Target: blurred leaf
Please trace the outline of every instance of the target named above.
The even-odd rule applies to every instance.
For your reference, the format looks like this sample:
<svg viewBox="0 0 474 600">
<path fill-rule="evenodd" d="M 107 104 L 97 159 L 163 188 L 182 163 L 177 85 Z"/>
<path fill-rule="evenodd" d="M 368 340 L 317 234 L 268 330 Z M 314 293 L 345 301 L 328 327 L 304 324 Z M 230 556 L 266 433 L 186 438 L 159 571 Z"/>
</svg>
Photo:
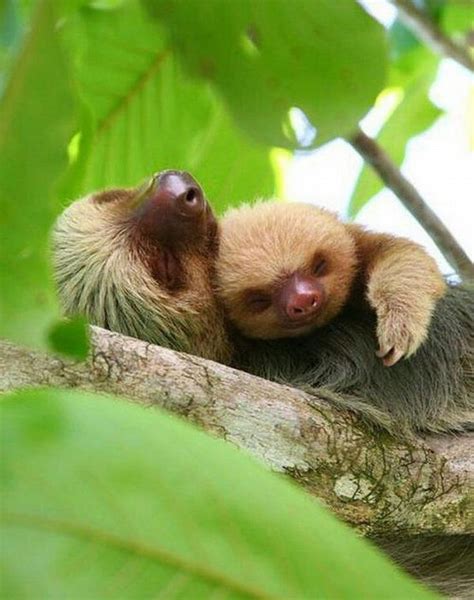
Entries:
<svg viewBox="0 0 474 600">
<path fill-rule="evenodd" d="M 403 57 L 406 53 L 411 52 L 417 48 L 423 47 L 423 42 L 408 29 L 398 17 L 389 28 L 390 52 L 392 59 L 396 61 Z M 441 19 L 446 6 L 446 0 L 414 0 L 414 5 L 435 23 L 439 23 Z"/>
<path fill-rule="evenodd" d="M 172 416 L 97 395 L 67 391 L 43 390 L 16 393 L 4 399 L 1 406 L 4 447 L 1 475 L 3 498 L 1 551 L 4 574 L 1 580 L 3 598 L 209 598 L 213 597 L 294 599 L 335 598 L 352 600 L 356 598 L 432 598 L 315 502 L 283 479 L 269 473 L 224 441 L 215 440 Z"/>
<path fill-rule="evenodd" d="M 114 10 L 121 7 L 127 0 L 88 0 L 88 3 L 91 7 L 102 10 Z"/>
<path fill-rule="evenodd" d="M 474 5 L 472 1 L 467 1 L 463 2 L 450 0 L 447 5 L 442 17 L 442 22 L 443 28 L 447 33 L 452 34 L 456 33 L 461 34 L 466 34 L 470 31 L 474 30 Z"/>
<path fill-rule="evenodd" d="M 53 2 L 40 2 L 32 18 L 31 30 L 20 53 L 0 106 L 0 197 L 2 202 L 0 275 L 1 279 L 0 301 L 1 309 L 0 336 L 9 338 L 18 342 L 46 348 L 48 341 L 48 333 L 57 317 L 58 310 L 50 271 L 48 241 L 50 227 L 58 208 L 53 200 L 55 182 L 67 165 L 66 144 L 73 130 L 74 100 L 68 81 L 68 66 L 56 30 L 56 18 Z"/>
<path fill-rule="evenodd" d="M 440 21 L 442 15 L 445 8 L 448 3 L 447 0 L 413 0 L 413 4 L 421 11 L 436 23 Z"/>
<path fill-rule="evenodd" d="M 19 8 L 15 0 L 0 0 L 0 98 L 2 97 L 6 83 L 8 73 L 9 73 L 13 60 L 23 34 L 23 29 L 19 12 Z"/>
<path fill-rule="evenodd" d="M 156 171 L 168 168 L 190 170 L 203 185 L 214 206 L 224 208 L 229 204 L 251 199 L 260 194 L 269 195 L 273 192 L 273 179 L 268 150 L 245 139 L 228 117 L 222 105 L 208 85 L 191 81 L 183 75 L 169 48 L 165 46 L 160 28 L 147 17 L 138 2 L 130 2 L 113 12 L 82 9 L 78 26 L 86 43 L 79 71 L 80 84 L 87 109 L 83 115 L 78 159 L 69 178 L 69 195 L 74 196 L 102 187 L 136 185 L 140 180 Z"/>
<path fill-rule="evenodd" d="M 390 157 L 398 166 L 402 164 L 405 154 L 406 146 L 410 139 L 426 130 L 438 118 L 442 111 L 432 104 L 428 97 L 428 93 L 437 71 L 438 60 L 430 55 L 426 55 L 424 59 L 418 63 L 418 70 L 411 80 L 404 88 L 403 98 L 384 125 L 377 137 L 377 141 Z M 370 166 L 364 165 L 357 180 L 348 208 L 349 216 L 354 217 L 369 200 L 384 188 L 384 183 Z M 393 82 L 399 83 L 405 80 L 405 76 L 399 73 L 393 76 Z"/>
<path fill-rule="evenodd" d="M 146 4 L 159 21 L 166 25 L 174 48 L 178 49 L 183 62 L 193 74 L 208 80 L 219 90 L 237 123 L 251 136 L 267 145 L 294 146 L 292 135 L 285 136 L 284 128 L 290 109 L 294 107 L 301 109 L 317 129 L 316 143 L 321 144 L 336 136 L 348 134 L 367 111 L 384 83 L 387 57 L 384 29 L 353 0 L 292 0 L 222 2 L 218 0 L 186 0 L 149 0 Z"/>
<path fill-rule="evenodd" d="M 397 18 L 389 28 L 390 52 L 392 60 L 396 61 L 407 53 L 420 46 L 423 43 Z"/>
<path fill-rule="evenodd" d="M 86 323 L 84 319 L 78 317 L 70 320 L 62 320 L 55 323 L 49 334 L 49 339 L 52 349 L 61 354 L 67 355 L 80 360 L 86 358 L 89 346 L 88 339 L 88 331 L 86 327 Z"/>
<path fill-rule="evenodd" d="M 19 21 L 15 4 L 13 0 L 0 0 L 0 47 L 7 47 L 13 44 L 17 38 L 19 25 Z"/>
</svg>

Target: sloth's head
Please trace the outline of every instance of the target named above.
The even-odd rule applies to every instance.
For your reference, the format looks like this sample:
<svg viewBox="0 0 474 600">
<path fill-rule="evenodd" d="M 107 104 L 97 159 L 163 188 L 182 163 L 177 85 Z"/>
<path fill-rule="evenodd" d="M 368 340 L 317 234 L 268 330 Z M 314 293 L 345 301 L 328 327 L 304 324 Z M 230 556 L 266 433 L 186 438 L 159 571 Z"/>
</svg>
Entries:
<svg viewBox="0 0 474 600">
<path fill-rule="evenodd" d="M 227 352 L 222 316 L 216 304 L 211 283 L 217 249 L 217 222 L 200 186 L 189 173 L 179 171 L 165 171 L 155 175 L 143 185 L 129 189 L 112 189 L 93 193 L 71 204 L 58 219 L 53 234 L 55 274 L 60 297 L 66 314 L 83 314 L 91 323 L 151 342 L 221 360 Z"/>
<path fill-rule="evenodd" d="M 355 276 L 357 261 L 354 241 L 346 228 L 333 213 L 310 205 L 270 201 L 229 211 L 221 221 L 220 249 L 216 267 L 218 293 L 232 322 L 246 336 L 265 339 L 292 337 L 303 335 L 326 324 L 340 312 L 347 300 Z"/>
</svg>

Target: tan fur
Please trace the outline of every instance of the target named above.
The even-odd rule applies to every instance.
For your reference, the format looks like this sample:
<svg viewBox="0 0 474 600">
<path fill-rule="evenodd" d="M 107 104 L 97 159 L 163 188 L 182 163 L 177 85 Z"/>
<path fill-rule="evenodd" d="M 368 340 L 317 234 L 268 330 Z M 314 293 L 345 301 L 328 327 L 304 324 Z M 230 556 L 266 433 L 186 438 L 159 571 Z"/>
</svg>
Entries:
<svg viewBox="0 0 474 600">
<path fill-rule="evenodd" d="M 368 301 L 377 314 L 377 334 L 379 345 L 379 355 L 385 357 L 386 364 L 395 364 L 402 356 L 408 357 L 414 353 L 425 339 L 436 302 L 446 292 L 446 284 L 434 260 L 422 247 L 407 239 L 384 234 L 374 233 L 365 230 L 359 225 L 352 224 L 346 226 L 355 239 L 358 251 L 361 271 Z"/>
<path fill-rule="evenodd" d="M 221 221 L 221 234 L 217 273 L 218 289 L 231 319 L 243 333 L 250 337 L 267 339 L 288 336 L 288 331 L 282 329 L 275 310 L 271 307 L 263 313 L 255 314 L 248 310 L 244 297 L 247 290 L 271 291 L 283 279 L 296 271 L 310 273 L 315 253 L 320 252 L 329 258 L 329 273 L 323 279 L 328 299 L 324 313 L 316 325 L 322 326 L 334 317 L 341 309 L 347 300 L 356 271 L 356 252 L 353 238 L 332 212 L 306 204 L 287 204 L 275 202 L 262 202 L 252 206 L 246 205 L 228 212 Z"/>
<path fill-rule="evenodd" d="M 221 220 L 221 242 L 217 269 L 218 291 L 232 321 L 246 336 L 267 339 L 290 336 L 291 332 L 280 325 L 274 306 L 256 314 L 249 310 L 245 302 L 245 295 L 249 290 L 270 291 L 284 278 L 295 272 L 309 273 L 313 258 L 318 252 L 328 260 L 328 270 L 321 278 L 327 294 L 326 304 L 318 317 L 308 329 L 296 331 L 298 336 L 325 324 L 337 315 L 348 302 L 361 302 L 360 294 L 364 295 L 377 314 L 377 331 L 380 353 L 387 365 L 393 364 L 403 356 L 408 356 L 415 352 L 426 336 L 435 302 L 444 293 L 445 283 L 434 261 L 420 246 L 406 239 L 365 231 L 362 227 L 341 223 L 335 214 L 312 205 L 266 201 L 253 206 L 245 206 L 229 211 Z M 363 291 L 357 284 L 363 283 Z"/>
<path fill-rule="evenodd" d="M 229 361 L 230 349 L 221 312 L 216 303 L 211 284 L 210 262 L 207 257 L 183 250 L 182 261 L 185 271 L 185 286 L 170 293 L 151 276 L 143 255 L 131 242 L 130 214 L 137 193 L 129 190 L 118 190 L 91 195 L 75 202 L 65 210 L 58 220 L 53 233 L 55 274 L 60 298 L 66 315 L 82 314 L 92 323 L 131 336 L 215 360 Z"/>
</svg>

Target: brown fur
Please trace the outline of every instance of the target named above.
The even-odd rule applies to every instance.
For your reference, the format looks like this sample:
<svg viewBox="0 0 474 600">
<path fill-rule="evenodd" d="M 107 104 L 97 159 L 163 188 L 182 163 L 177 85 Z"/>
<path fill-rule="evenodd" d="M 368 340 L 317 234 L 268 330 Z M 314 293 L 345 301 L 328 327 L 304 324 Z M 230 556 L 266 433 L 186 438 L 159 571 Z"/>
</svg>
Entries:
<svg viewBox="0 0 474 600">
<path fill-rule="evenodd" d="M 377 317 L 377 334 L 380 356 L 386 356 L 391 352 L 390 360 L 394 363 L 403 356 L 408 357 L 416 351 L 426 338 L 436 301 L 446 292 L 446 284 L 433 258 L 420 246 L 409 240 L 394 236 L 366 231 L 359 225 L 352 224 L 346 226 L 356 243 L 363 286 L 365 290 L 365 296 Z"/>
<path fill-rule="evenodd" d="M 217 270 L 218 290 L 231 320 L 245 336 L 266 339 L 289 337 L 306 334 L 314 328 L 326 325 L 348 304 L 359 304 L 366 300 L 377 314 L 377 333 L 381 356 L 385 357 L 386 364 L 394 364 L 402 356 L 411 356 L 425 339 L 436 300 L 444 293 L 445 283 L 434 261 L 420 246 L 406 239 L 365 231 L 361 226 L 344 224 L 331 212 L 311 205 L 268 201 L 232 210 L 225 215 L 221 222 L 221 239 Z M 326 293 L 325 305 L 310 324 L 301 329 L 289 331 L 280 321 L 274 306 L 270 305 L 266 310 L 256 313 L 250 309 L 246 301 L 247 294 L 256 290 L 266 293 L 278 287 L 285 278 L 296 272 L 310 273 L 316 256 L 324 257 L 327 263 L 325 271 L 320 277 Z"/>
<path fill-rule="evenodd" d="M 270 292 L 291 274 L 298 270 L 307 273 L 311 272 L 315 258 L 323 255 L 328 257 L 328 275 L 323 279 L 328 299 L 324 313 L 317 321 L 316 326 L 322 326 L 338 314 L 347 300 L 356 274 L 356 248 L 352 237 L 332 213 L 303 204 L 295 204 L 288 210 L 289 205 L 270 202 L 263 202 L 253 206 L 246 205 L 228 212 L 221 221 L 221 232 L 219 256 L 217 267 L 218 290 L 232 320 L 245 335 L 254 338 L 270 339 L 289 336 L 289 332 L 282 327 L 273 308 L 257 314 L 249 310 L 244 300 L 248 290 Z M 310 241 L 317 240 L 317 244 Z"/>
<path fill-rule="evenodd" d="M 142 199 L 143 189 L 111 190 L 92 194 L 75 202 L 67 208 L 58 220 L 53 233 L 53 246 L 55 273 L 60 299 L 66 315 L 82 314 L 94 324 L 153 343 L 196 354 L 210 359 L 229 362 L 231 352 L 221 311 L 215 299 L 211 282 L 213 275 L 213 258 L 217 249 L 215 238 L 216 230 L 214 218 L 205 234 L 187 244 L 185 239 L 173 254 L 173 262 L 166 268 L 172 271 L 171 281 L 166 286 L 161 279 L 156 265 L 165 248 L 151 238 L 142 236 L 133 216 Z"/>
</svg>

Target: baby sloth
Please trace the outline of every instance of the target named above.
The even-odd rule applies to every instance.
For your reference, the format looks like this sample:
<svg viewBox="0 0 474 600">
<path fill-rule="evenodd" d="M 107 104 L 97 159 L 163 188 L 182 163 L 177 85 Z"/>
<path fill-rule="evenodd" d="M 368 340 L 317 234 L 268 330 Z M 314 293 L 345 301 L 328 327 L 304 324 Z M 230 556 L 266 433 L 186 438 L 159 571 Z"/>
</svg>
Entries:
<svg viewBox="0 0 474 600">
<path fill-rule="evenodd" d="M 153 343 L 224 362 L 229 362 L 230 351 L 222 314 L 214 296 L 211 283 L 214 260 L 217 250 L 217 223 L 200 186 L 188 173 L 176 171 L 166 171 L 156 175 L 142 187 L 130 189 L 113 189 L 94 193 L 71 204 L 58 219 L 53 234 L 53 247 L 55 274 L 60 299 L 67 315 L 81 314 L 94 324 Z"/>
<path fill-rule="evenodd" d="M 401 238 L 367 232 L 357 225 L 344 225 L 330 212 L 308 205 L 267 202 L 230 211 L 221 221 L 220 248 L 216 265 L 217 291 L 235 328 L 235 365 L 254 374 L 314 392 L 339 407 L 354 411 L 368 422 L 398 433 L 417 430 L 434 431 L 460 431 L 474 428 L 474 289 L 466 286 L 446 286 L 432 259 L 417 244 Z"/>
<path fill-rule="evenodd" d="M 271 339 L 301 336 L 328 324 L 349 305 L 362 308 L 365 302 L 375 311 L 377 322 L 378 355 L 387 367 L 414 353 L 425 340 L 436 301 L 445 293 L 446 284 L 434 261 L 420 246 L 406 239 L 366 231 L 359 225 L 341 223 L 333 213 L 311 205 L 264 202 L 253 206 L 245 206 L 227 213 L 223 220 L 218 267 L 218 288 L 231 320 L 244 335 L 252 338 Z"/>
</svg>

